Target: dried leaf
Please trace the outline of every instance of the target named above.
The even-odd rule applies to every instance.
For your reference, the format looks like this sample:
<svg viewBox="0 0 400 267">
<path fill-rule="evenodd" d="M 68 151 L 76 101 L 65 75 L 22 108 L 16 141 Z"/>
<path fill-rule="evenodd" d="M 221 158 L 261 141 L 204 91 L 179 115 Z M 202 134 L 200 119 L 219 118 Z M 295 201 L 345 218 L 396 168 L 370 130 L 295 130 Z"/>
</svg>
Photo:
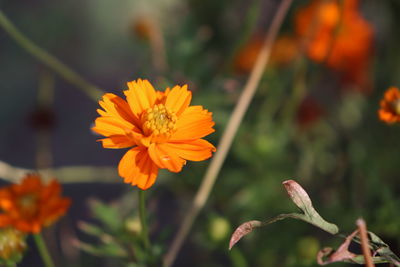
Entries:
<svg viewBox="0 0 400 267">
<path fill-rule="evenodd" d="M 348 236 L 342 244 L 336 251 L 331 248 L 325 248 L 319 251 L 317 257 L 317 262 L 321 265 L 325 265 L 336 262 L 346 262 L 356 264 L 365 264 L 364 255 L 360 255 L 352 253 L 348 249 L 351 241 L 356 241 L 354 242 L 360 243 L 359 237 L 357 237 L 358 230 L 355 230 L 352 234 Z M 400 266 L 398 262 L 394 261 L 393 258 L 389 259 L 381 254 L 379 254 L 383 256 L 375 256 L 376 252 L 372 258 L 372 259 L 375 264 L 391 262 L 396 266 Z M 372 242 L 383 242 L 380 238 L 375 235 L 375 237 L 371 238 Z M 371 250 L 374 246 L 371 242 Z M 393 254 L 394 257 L 398 257 L 397 256 Z M 328 258 L 325 261 L 324 258 Z"/>
<path fill-rule="evenodd" d="M 253 221 L 249 221 L 242 224 L 235 230 L 231 237 L 229 245 L 229 251 L 241 238 L 249 233 L 255 228 L 262 226 L 262 222 L 254 220 Z"/>
<path fill-rule="evenodd" d="M 348 260 L 352 259 L 357 256 L 357 255 L 353 253 L 348 250 L 350 244 L 353 238 L 358 232 L 358 230 L 357 230 L 352 233 L 352 234 L 348 236 L 339 248 L 335 251 L 331 248 L 325 248 L 319 251 L 317 255 L 317 260 L 318 264 L 323 265 L 324 265 L 335 262 L 339 262 Z M 324 260 L 325 257 L 327 257 L 327 260 Z"/>
</svg>

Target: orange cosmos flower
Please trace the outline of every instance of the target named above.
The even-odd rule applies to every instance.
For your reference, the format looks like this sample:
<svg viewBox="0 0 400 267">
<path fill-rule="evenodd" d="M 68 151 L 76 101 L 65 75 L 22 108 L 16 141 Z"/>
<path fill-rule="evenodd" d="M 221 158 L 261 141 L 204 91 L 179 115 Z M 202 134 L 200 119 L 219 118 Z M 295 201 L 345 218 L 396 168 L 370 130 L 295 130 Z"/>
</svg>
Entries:
<svg viewBox="0 0 400 267">
<path fill-rule="evenodd" d="M 398 88 L 394 87 L 390 87 L 385 93 L 383 98 L 380 102 L 380 108 L 378 112 L 378 113 L 380 120 L 384 121 L 387 123 L 392 124 L 398 122 L 400 122 L 400 92 Z"/>
<path fill-rule="evenodd" d="M 61 197 L 61 186 L 56 180 L 52 180 L 48 185 L 43 185 L 39 175 L 33 174 L 28 174 L 24 179 L 21 184 L 14 184 L 0 189 L 0 227 L 12 226 L 23 232 L 30 233 L 39 233 L 43 227 L 48 226 L 55 222 L 59 217 L 65 214 L 70 205 L 70 199 Z"/>
<path fill-rule="evenodd" d="M 298 44 L 297 39 L 293 37 L 288 35 L 281 35 L 275 42 L 271 50 L 270 60 L 270 64 L 274 66 L 283 66 L 293 61 L 299 54 Z M 236 72 L 241 74 L 245 74 L 250 72 L 257 59 L 263 45 L 264 41 L 259 35 L 255 35 L 254 37 L 239 50 L 235 57 L 234 62 L 234 68 Z"/>
<path fill-rule="evenodd" d="M 159 168 L 169 170 L 173 172 L 180 172 L 186 160 L 201 161 L 209 158 L 216 149 L 213 145 L 201 138 L 213 132 L 212 113 L 206 110 L 201 106 L 189 106 L 192 96 L 186 85 L 182 86 L 176 86 L 171 89 L 167 88 L 165 92 L 156 91 L 149 81 L 139 79 L 128 83 L 128 90 L 124 91 L 127 101 L 111 93 L 105 94 L 99 104 L 104 109 L 97 109 L 100 116 L 95 121 L 94 131 L 106 137 L 100 140 L 105 148 L 125 148 L 132 147 L 123 157 L 118 165 L 119 174 L 126 182 L 145 190 L 152 186 L 156 179 Z"/>
<path fill-rule="evenodd" d="M 372 52 L 372 48 L 373 32 L 372 27 L 361 15 L 358 9 L 358 0 L 344 0 L 342 8 L 336 0 L 314 0 L 307 6 L 298 10 L 295 17 L 297 36 L 307 39 L 306 52 L 309 58 L 319 63 L 324 63 L 332 69 L 341 73 L 346 81 L 364 86 L 368 83 L 368 68 Z"/>
</svg>

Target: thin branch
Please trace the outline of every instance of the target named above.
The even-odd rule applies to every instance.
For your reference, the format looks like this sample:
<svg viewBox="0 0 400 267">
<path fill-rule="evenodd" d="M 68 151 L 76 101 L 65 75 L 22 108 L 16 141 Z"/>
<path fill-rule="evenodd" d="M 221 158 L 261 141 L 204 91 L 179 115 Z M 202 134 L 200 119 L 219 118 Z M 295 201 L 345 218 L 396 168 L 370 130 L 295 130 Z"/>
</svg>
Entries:
<svg viewBox="0 0 400 267">
<path fill-rule="evenodd" d="M 28 38 L 19 30 L 16 27 L 5 15 L 1 9 L 0 12 L 0 26 L 13 40 L 30 54 L 45 65 L 58 74 L 63 78 L 72 84 L 96 101 L 100 98 L 104 91 L 92 84 L 87 81 L 78 74 L 63 63 L 55 57 L 50 54 L 38 46 L 32 41 Z"/>
<path fill-rule="evenodd" d="M 215 183 L 217 177 L 241 122 L 246 111 L 253 97 L 264 72 L 265 68 L 270 56 L 272 46 L 285 16 L 293 0 L 282 0 L 266 36 L 263 46 L 254 65 L 240 98 L 231 116 L 227 126 L 221 138 L 217 151 L 206 172 L 201 185 L 192 203 L 189 211 L 184 218 L 183 222 L 168 251 L 164 259 L 164 266 L 168 267 L 172 265 L 198 214 L 205 204 Z"/>
<path fill-rule="evenodd" d="M 62 183 L 80 183 L 97 182 L 101 183 L 105 182 L 112 183 L 119 183 L 121 182 L 120 178 L 116 175 L 115 167 L 108 167 L 86 166 L 76 166 L 62 167 L 51 169 L 41 169 L 37 170 L 31 169 L 21 168 L 13 166 L 5 162 L 0 160 L 0 178 L 9 182 L 13 183 L 17 183 L 21 182 L 24 176 L 28 173 L 36 172 L 40 174 L 45 179 L 57 178 L 58 181 Z"/>
</svg>

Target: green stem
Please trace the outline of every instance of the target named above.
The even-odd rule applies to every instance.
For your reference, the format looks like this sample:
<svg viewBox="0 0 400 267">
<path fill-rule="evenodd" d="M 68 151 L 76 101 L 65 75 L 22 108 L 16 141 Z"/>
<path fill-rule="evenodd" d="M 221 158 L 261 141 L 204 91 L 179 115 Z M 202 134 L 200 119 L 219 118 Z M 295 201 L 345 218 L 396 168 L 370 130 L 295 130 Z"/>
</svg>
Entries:
<svg viewBox="0 0 400 267">
<path fill-rule="evenodd" d="M 103 94 L 103 90 L 90 83 L 83 78 L 59 60 L 35 44 L 29 39 L 20 31 L 16 28 L 14 24 L 6 17 L 2 10 L 0 10 L 0 27 L 3 28 L 6 33 L 19 45 L 35 58 L 40 61 L 62 77 L 85 93 L 91 98 L 97 101 L 101 96 Z"/>
<path fill-rule="evenodd" d="M 37 247 L 39 251 L 39 253 L 44 263 L 44 266 L 47 267 L 55 267 L 55 266 L 49 252 L 42 236 L 39 232 L 38 234 L 33 234 L 33 237 Z"/>
<path fill-rule="evenodd" d="M 147 251 L 148 250 L 150 249 L 150 242 L 148 234 L 148 230 L 147 226 L 146 217 L 145 197 L 145 191 L 143 190 L 139 190 L 139 214 L 141 225 L 141 232 L 144 245 Z"/>
</svg>

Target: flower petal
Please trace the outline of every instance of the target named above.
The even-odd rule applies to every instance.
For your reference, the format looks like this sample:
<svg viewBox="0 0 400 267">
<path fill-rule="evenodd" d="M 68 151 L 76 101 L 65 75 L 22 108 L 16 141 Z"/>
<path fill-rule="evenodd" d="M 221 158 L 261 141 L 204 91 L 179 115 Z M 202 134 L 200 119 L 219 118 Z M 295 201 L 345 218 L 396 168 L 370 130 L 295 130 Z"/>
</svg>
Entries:
<svg viewBox="0 0 400 267">
<path fill-rule="evenodd" d="M 153 106 L 157 98 L 157 95 L 155 90 L 148 80 L 143 80 L 139 79 L 136 81 L 128 82 L 129 89 L 124 92 L 128 101 L 130 108 L 135 116 L 139 118 L 140 114 L 145 110 Z"/>
<path fill-rule="evenodd" d="M 191 101 L 192 95 L 192 93 L 187 89 L 187 85 L 181 86 L 183 87 L 177 86 L 173 87 L 171 91 L 167 93 L 166 99 L 165 102 L 165 106 L 172 110 L 178 117 L 187 107 L 188 107 Z"/>
<path fill-rule="evenodd" d="M 112 135 L 107 138 L 101 139 L 97 141 L 101 141 L 104 148 L 126 148 L 135 146 L 137 144 L 134 138 L 131 138 L 127 136 L 123 135 Z"/>
<path fill-rule="evenodd" d="M 158 167 L 152 161 L 147 152 L 147 149 L 143 147 L 136 147 L 131 149 L 124 155 L 119 164 L 118 168 L 120 176 L 124 178 L 125 183 L 131 183 L 132 185 L 136 185 L 143 190 L 147 189 L 153 185 L 156 179 L 158 172 Z"/>
<path fill-rule="evenodd" d="M 171 142 L 164 145 L 170 150 L 173 150 L 178 156 L 186 160 L 195 161 L 201 161 L 209 158 L 212 156 L 212 152 L 216 152 L 216 149 L 212 144 L 207 141 L 202 139 L 197 139 L 199 140 L 195 140 L 182 143 L 171 143 Z"/>
<path fill-rule="evenodd" d="M 99 102 L 100 106 L 105 110 L 103 111 L 99 109 L 98 108 L 98 113 L 103 116 L 109 116 L 119 118 L 134 124 L 137 128 L 139 125 L 139 120 L 132 112 L 127 102 L 118 96 L 111 93 L 106 93 L 103 97 Z"/>
<path fill-rule="evenodd" d="M 165 168 L 173 172 L 180 172 L 182 168 L 182 167 L 186 162 L 185 160 L 178 156 L 178 154 L 173 150 L 169 149 L 169 147 L 165 144 L 157 144 L 153 143 L 148 147 L 148 152 L 151 158 L 156 165 L 160 168 Z"/>
<path fill-rule="evenodd" d="M 180 141 L 198 139 L 203 137 L 215 131 L 212 127 L 216 124 L 212 121 L 212 113 L 206 110 L 201 106 L 189 106 L 179 117 L 176 125 L 177 131 L 171 136 L 170 141 L 174 142 L 176 141 Z"/>
<path fill-rule="evenodd" d="M 107 137 L 111 136 L 112 135 L 128 135 L 126 134 L 133 132 L 131 133 L 141 134 L 140 130 L 134 126 L 134 125 L 127 121 L 113 117 L 98 117 L 95 121 L 95 127 L 92 128 L 92 130 L 98 133 Z"/>
</svg>

